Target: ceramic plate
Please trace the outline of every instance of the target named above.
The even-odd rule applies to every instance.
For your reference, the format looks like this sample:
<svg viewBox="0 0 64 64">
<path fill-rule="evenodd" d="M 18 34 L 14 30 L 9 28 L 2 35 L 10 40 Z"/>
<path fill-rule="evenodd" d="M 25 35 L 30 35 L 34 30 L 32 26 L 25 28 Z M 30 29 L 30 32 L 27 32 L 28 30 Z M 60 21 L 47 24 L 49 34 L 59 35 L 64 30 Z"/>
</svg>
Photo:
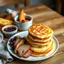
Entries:
<svg viewBox="0 0 64 64">
<path fill-rule="evenodd" d="M 49 58 L 54 55 L 57 51 L 59 46 L 58 40 L 53 36 L 53 39 L 54 43 L 52 51 L 45 56 L 37 57 L 29 56 L 28 58 L 24 58 L 17 56 L 19 55 L 14 54 L 14 53 L 10 45 L 10 39 L 13 38 L 18 35 L 19 36 L 20 36 L 24 37 L 28 35 L 28 31 L 22 31 L 24 32 L 20 32 L 12 36 L 8 41 L 7 46 L 8 50 L 10 53 L 11 54 L 15 57 L 22 60 L 31 61 L 38 61 L 43 60 Z"/>
</svg>

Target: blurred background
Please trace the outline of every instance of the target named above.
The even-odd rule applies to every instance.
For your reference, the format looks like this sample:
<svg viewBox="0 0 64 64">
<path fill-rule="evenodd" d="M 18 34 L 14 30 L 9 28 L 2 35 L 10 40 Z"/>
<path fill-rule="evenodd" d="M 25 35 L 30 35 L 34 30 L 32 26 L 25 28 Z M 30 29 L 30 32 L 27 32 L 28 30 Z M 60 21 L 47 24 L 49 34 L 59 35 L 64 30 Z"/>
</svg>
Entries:
<svg viewBox="0 0 64 64">
<path fill-rule="evenodd" d="M 30 5 L 42 4 L 46 5 L 52 9 L 56 11 L 56 0 L 30 0 Z M 8 8 L 14 9 L 13 8 L 15 7 L 13 5 L 9 5 L 9 6 L 0 7 L 0 11 L 4 10 L 2 11 L 4 11 Z M 64 13 L 63 10 L 64 12 L 63 6 L 60 14 L 64 15 Z M 24 5 L 19 4 L 19 7 L 24 7 Z M 64 5 L 63 3 L 62 6 Z"/>
<path fill-rule="evenodd" d="M 44 4 L 48 6 L 49 6 L 49 7 L 54 9 L 55 7 L 55 0 L 30 0 L 30 5 L 40 4 Z M 13 9 L 15 7 L 13 5 L 11 6 L 12 5 L 8 5 L 10 6 L 0 7 L 0 11 L 5 10 L 8 8 L 9 8 Z M 18 6 L 23 7 L 24 5 L 19 4 L 21 5 Z"/>
</svg>

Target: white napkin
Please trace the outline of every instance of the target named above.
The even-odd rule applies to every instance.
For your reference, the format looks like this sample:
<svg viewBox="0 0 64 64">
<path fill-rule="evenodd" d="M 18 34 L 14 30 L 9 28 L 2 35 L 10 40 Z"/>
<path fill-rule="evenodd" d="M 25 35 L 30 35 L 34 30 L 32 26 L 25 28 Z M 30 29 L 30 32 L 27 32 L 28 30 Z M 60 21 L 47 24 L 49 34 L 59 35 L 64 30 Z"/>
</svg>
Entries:
<svg viewBox="0 0 64 64">
<path fill-rule="evenodd" d="M 2 58 L 0 58 L 0 64 L 5 64 L 7 62 Z"/>
<path fill-rule="evenodd" d="M 13 60 L 12 56 L 10 55 L 6 47 L 6 42 L 4 41 L 3 40 L 0 44 L 0 64 L 5 64 L 5 62 L 9 62 Z"/>
<path fill-rule="evenodd" d="M 9 15 L 10 13 L 13 14 L 13 18 L 14 17 L 19 14 L 19 11 L 17 11 L 7 8 L 6 11 Z M 24 15 L 27 15 L 25 12 Z"/>
<path fill-rule="evenodd" d="M 18 15 L 19 12 L 8 8 L 7 7 L 6 11 L 9 15 L 10 13 L 14 15 L 13 16 L 14 18 L 17 14 Z"/>
</svg>

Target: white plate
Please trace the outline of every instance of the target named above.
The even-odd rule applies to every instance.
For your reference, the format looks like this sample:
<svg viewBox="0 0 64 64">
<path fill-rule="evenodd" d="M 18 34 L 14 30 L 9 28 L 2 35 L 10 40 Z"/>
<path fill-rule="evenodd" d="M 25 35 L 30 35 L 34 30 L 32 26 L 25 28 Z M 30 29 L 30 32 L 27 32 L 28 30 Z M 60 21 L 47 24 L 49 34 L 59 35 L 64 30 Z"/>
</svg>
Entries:
<svg viewBox="0 0 64 64">
<path fill-rule="evenodd" d="M 19 36 L 20 36 L 24 37 L 28 35 L 28 31 L 24 31 L 19 33 L 18 33 L 13 36 L 8 40 L 7 47 L 9 52 L 15 57 L 22 60 L 31 61 L 37 61 L 46 59 L 52 56 L 57 52 L 59 45 L 58 41 L 53 35 L 54 46 L 52 51 L 45 56 L 37 57 L 29 56 L 31 57 L 25 58 L 19 57 L 18 55 L 14 54 L 12 50 L 11 51 L 11 46 L 9 44 L 11 43 L 9 42 L 11 38 L 13 38 L 18 35 Z"/>
</svg>

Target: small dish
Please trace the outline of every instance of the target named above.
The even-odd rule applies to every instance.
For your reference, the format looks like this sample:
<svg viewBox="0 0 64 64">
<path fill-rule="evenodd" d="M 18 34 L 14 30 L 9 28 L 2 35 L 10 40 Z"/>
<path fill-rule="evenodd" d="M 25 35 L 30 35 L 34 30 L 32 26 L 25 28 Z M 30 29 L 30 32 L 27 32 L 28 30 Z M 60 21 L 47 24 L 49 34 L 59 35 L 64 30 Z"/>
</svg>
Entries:
<svg viewBox="0 0 64 64">
<path fill-rule="evenodd" d="M 33 19 L 30 15 L 26 14 L 25 13 L 25 18 L 26 18 L 30 19 L 26 22 L 22 22 L 18 21 L 18 15 L 14 17 L 15 24 L 18 26 L 19 30 L 27 30 L 32 24 Z"/>
<path fill-rule="evenodd" d="M 25 31 L 18 33 L 14 35 L 8 40 L 7 47 L 9 52 L 15 57 L 21 60 L 32 61 L 37 61 L 44 60 L 51 57 L 52 56 L 56 53 L 59 47 L 59 43 L 57 39 L 56 39 L 54 35 L 53 38 L 54 43 L 52 51 L 45 56 L 36 57 L 32 56 L 30 56 L 27 58 L 20 57 L 16 54 L 14 52 L 12 49 L 12 47 L 10 45 L 10 40 L 16 36 L 20 36 L 24 37 L 28 35 L 28 31 Z"/>
<path fill-rule="evenodd" d="M 18 27 L 14 25 L 7 25 L 6 27 L 5 25 L 2 29 L 3 34 L 7 37 L 9 37 L 17 33 L 18 29 Z"/>
</svg>

